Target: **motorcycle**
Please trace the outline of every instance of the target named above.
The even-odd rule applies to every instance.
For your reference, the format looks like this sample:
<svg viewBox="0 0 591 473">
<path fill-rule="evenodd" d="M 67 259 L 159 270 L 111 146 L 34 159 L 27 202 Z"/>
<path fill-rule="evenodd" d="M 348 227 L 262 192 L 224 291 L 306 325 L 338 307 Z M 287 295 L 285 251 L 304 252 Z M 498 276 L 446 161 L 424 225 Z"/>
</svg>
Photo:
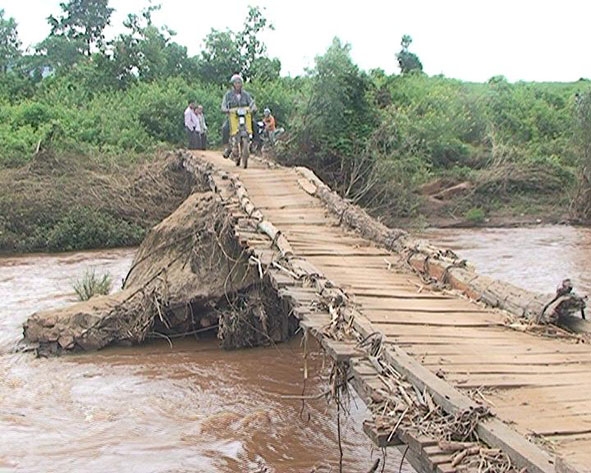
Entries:
<svg viewBox="0 0 591 473">
<path fill-rule="evenodd" d="M 268 146 L 273 149 L 278 138 L 285 132 L 285 129 L 281 127 L 270 133 L 266 128 L 264 121 L 261 120 L 256 122 L 255 126 L 255 130 L 250 147 L 251 154 L 262 155 L 264 147 Z"/>
<path fill-rule="evenodd" d="M 250 151 L 249 146 L 253 134 L 252 119 L 252 114 L 249 107 L 236 107 L 229 110 L 229 123 L 231 146 L 231 157 L 235 160 L 237 167 L 241 164 L 244 169 L 247 168 Z"/>
<path fill-rule="evenodd" d="M 250 146 L 250 153 L 255 155 L 262 156 L 262 151 L 263 143 L 265 139 L 265 126 L 264 121 L 260 120 L 255 123 L 255 127 L 253 137 Z"/>
</svg>

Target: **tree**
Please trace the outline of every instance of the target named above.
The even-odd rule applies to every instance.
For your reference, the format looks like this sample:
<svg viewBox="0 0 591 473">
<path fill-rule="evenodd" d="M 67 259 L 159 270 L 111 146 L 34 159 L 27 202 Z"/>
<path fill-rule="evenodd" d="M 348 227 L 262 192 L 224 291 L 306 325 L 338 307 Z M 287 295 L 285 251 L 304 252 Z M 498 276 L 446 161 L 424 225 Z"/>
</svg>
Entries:
<svg viewBox="0 0 591 473">
<path fill-rule="evenodd" d="M 409 51 L 410 44 L 412 43 L 412 39 L 410 35 L 403 35 L 401 40 L 401 44 L 402 48 L 400 52 L 396 54 L 396 57 L 402 74 L 413 72 L 423 72 L 423 66 L 417 55 Z"/>
<path fill-rule="evenodd" d="M 77 45 L 83 45 L 83 54 L 90 56 L 92 51 L 92 47 L 97 46 L 100 50 L 104 45 L 104 30 L 110 23 L 110 18 L 114 10 L 108 6 L 109 0 L 71 0 L 67 3 L 59 3 L 63 13 L 58 19 L 52 15 L 48 16 L 48 21 L 51 27 L 51 36 L 64 36 L 69 39 L 75 41 Z"/>
<path fill-rule="evenodd" d="M 37 55 L 38 61 L 36 61 L 39 68 L 48 67 L 55 71 L 69 70 L 72 66 L 85 59 L 85 57 L 82 51 L 86 45 L 80 40 L 73 40 L 61 35 L 50 35 L 36 46 Z"/>
<path fill-rule="evenodd" d="M 230 30 L 220 31 L 212 29 L 210 33 L 206 36 L 204 48 L 201 53 L 201 58 L 199 68 L 199 74 L 202 79 L 210 83 L 219 84 L 227 84 L 229 79 L 232 74 L 242 72 L 242 61 L 239 47 L 234 37 L 234 33 Z"/>
<path fill-rule="evenodd" d="M 250 7 L 242 31 L 236 33 L 230 30 L 222 31 L 212 29 L 205 39 L 205 44 L 201 54 L 199 71 L 202 78 L 208 82 L 213 83 L 226 84 L 231 75 L 239 72 L 245 80 L 258 79 L 266 81 L 279 77 L 281 63 L 277 58 L 269 59 L 266 55 L 266 46 L 259 38 L 261 32 L 267 29 L 274 29 L 264 16 L 260 8 L 256 7 Z"/>
<path fill-rule="evenodd" d="M 155 26 L 152 19 L 152 13 L 160 9 L 160 5 L 150 5 L 139 14 L 130 14 L 124 24 L 128 32 L 120 35 L 112 44 L 112 61 L 111 65 L 112 73 L 123 86 L 131 82 L 136 78 L 147 81 L 151 81 L 178 75 L 184 73 L 187 68 L 192 65 L 188 61 L 186 48 L 172 41 L 175 33 L 168 28 Z"/>
<path fill-rule="evenodd" d="M 260 33 L 266 29 L 274 30 L 274 28 L 263 15 L 261 8 L 250 6 L 243 29 L 237 36 L 237 43 L 240 53 L 242 63 L 241 71 L 244 78 L 248 79 L 256 76 L 257 61 L 260 71 L 265 70 L 261 65 L 261 59 L 266 58 L 266 46 L 259 38 Z M 275 65 L 280 64 L 275 58 Z"/>
<path fill-rule="evenodd" d="M 21 55 L 21 43 L 18 38 L 17 25 L 14 18 L 4 19 L 4 9 L 0 9 L 0 71 L 5 73 L 12 67 Z"/>
<path fill-rule="evenodd" d="M 365 184 L 364 180 L 372 169 L 372 163 L 364 159 L 362 155 L 368 138 L 377 123 L 375 110 L 369 100 L 370 80 L 350 59 L 350 44 L 342 44 L 338 38 L 334 38 L 332 44 L 324 55 L 316 58 L 316 66 L 311 75 L 312 91 L 303 115 L 303 122 L 297 130 L 299 149 L 305 153 L 309 165 L 344 195 L 351 196 L 360 190 Z"/>
</svg>

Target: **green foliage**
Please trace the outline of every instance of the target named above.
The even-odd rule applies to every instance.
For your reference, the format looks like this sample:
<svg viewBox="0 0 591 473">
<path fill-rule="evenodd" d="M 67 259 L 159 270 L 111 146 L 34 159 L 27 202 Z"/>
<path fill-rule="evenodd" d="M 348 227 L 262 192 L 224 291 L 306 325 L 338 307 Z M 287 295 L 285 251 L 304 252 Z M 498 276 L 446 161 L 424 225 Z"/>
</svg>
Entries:
<svg viewBox="0 0 591 473">
<path fill-rule="evenodd" d="M 234 37 L 234 33 L 230 31 L 218 31 L 214 29 L 205 37 L 205 46 L 201 53 L 201 59 L 199 63 L 199 74 L 206 82 L 227 86 L 230 76 L 235 72 L 241 71 L 241 59 L 239 47 Z"/>
<path fill-rule="evenodd" d="M 124 24 L 128 31 L 118 36 L 112 45 L 113 54 L 111 61 L 105 61 L 106 70 L 119 81 L 120 89 L 137 81 L 153 81 L 165 79 L 181 75 L 191 70 L 186 48 L 176 43 L 172 39 L 175 33 L 165 27 L 157 27 L 152 20 L 152 13 L 158 10 L 161 6 L 151 5 L 142 11 L 140 15 L 130 14 Z"/>
<path fill-rule="evenodd" d="M 410 44 L 412 43 L 412 38 L 408 35 L 404 35 L 401 40 L 402 50 L 395 55 L 397 59 L 401 73 L 405 74 L 413 72 L 422 72 L 423 66 L 417 55 L 409 51 Z"/>
<path fill-rule="evenodd" d="M 62 15 L 57 18 L 52 15 L 47 19 L 51 27 L 51 33 L 50 37 L 63 37 L 74 42 L 80 48 L 79 51 L 89 56 L 94 45 L 100 48 L 104 45 L 104 30 L 110 23 L 110 17 L 114 10 L 108 6 L 110 0 L 70 0 L 66 3 L 59 3 L 62 10 Z"/>
<path fill-rule="evenodd" d="M 3 167 L 11 167 L 23 165 L 29 160 L 35 150 L 36 138 L 36 132 L 29 126 L 22 126 L 15 129 L 5 122 L 0 124 L 0 169 Z"/>
<path fill-rule="evenodd" d="M 18 37 L 17 26 L 14 18 L 4 19 L 4 9 L 0 9 L 0 72 L 5 73 L 10 69 L 14 67 L 18 58 L 21 56 L 21 43 Z"/>
<path fill-rule="evenodd" d="M 483 209 L 479 208 L 470 208 L 465 214 L 465 219 L 469 222 L 470 222 L 474 224 L 479 224 L 484 222 L 485 220 L 485 213 Z"/>
<path fill-rule="evenodd" d="M 281 64 L 277 58 L 269 58 L 261 34 L 273 28 L 259 7 L 249 7 L 241 30 L 213 30 L 206 36 L 202 52 L 189 58 L 185 47 L 173 41 L 175 33 L 154 23 L 155 4 L 127 17 L 124 32 L 107 44 L 102 35 L 112 13 L 107 0 L 70 0 L 61 4 L 62 16 L 49 18 L 53 31 L 32 54 L 21 55 L 15 23 L 0 10 L 0 168 L 53 166 L 45 153 L 76 155 L 81 159 L 96 153 L 109 157 L 141 155 L 162 147 L 184 146 L 183 111 L 190 97 L 204 106 L 211 146 L 219 144 L 223 114 L 218 110 L 232 72 L 241 72 L 247 80 L 245 88 L 253 94 L 260 109 L 270 107 L 279 125 L 285 127 L 280 160 L 310 166 L 343 195 L 386 217 L 415 216 L 422 205 L 418 187 L 430 180 L 444 177 L 451 182 L 469 180 L 474 190 L 459 212 L 475 207 L 488 211 L 486 199 L 504 201 L 519 197 L 553 196 L 570 192 L 579 175 L 580 193 L 580 215 L 591 215 L 591 185 L 591 97 L 588 80 L 570 84 L 509 82 L 502 76 L 493 77 L 486 83 L 478 84 L 422 74 L 422 63 L 409 49 L 413 39 L 405 34 L 397 57 L 401 75 L 389 75 L 379 68 L 365 73 L 350 58 L 350 46 L 336 39 L 305 77 L 280 77 Z M 25 213 L 43 233 L 0 225 L 0 246 L 19 243 L 19 235 L 27 234 L 27 248 L 64 248 L 119 244 L 136 240 L 141 232 L 114 217 L 114 213 L 85 210 L 83 205 L 80 210 L 63 210 L 53 219 Z M 121 238 L 108 233 L 108 226 L 116 227 Z M 81 230 L 86 226 L 94 229 L 94 236 Z"/>
<path fill-rule="evenodd" d="M 140 244 L 147 230 L 134 223 L 130 223 L 122 217 L 116 217 L 99 209 L 87 207 L 74 207 L 64 211 L 57 202 L 53 214 L 44 215 L 39 213 L 39 209 L 32 208 L 25 210 L 16 208 L 21 217 L 12 215 L 12 210 L 7 211 L 4 218 L 0 218 L 0 251 L 68 251 L 101 248 L 131 246 Z M 0 200 L 0 207 L 4 206 Z"/>
<path fill-rule="evenodd" d="M 316 68 L 311 72 L 309 96 L 301 111 L 300 123 L 296 122 L 297 145 L 300 152 L 305 153 L 305 162 L 336 187 L 346 194 L 353 191 L 357 184 L 362 186 L 362 182 L 357 182 L 358 177 L 366 172 L 371 163 L 367 161 L 363 163 L 355 158 L 364 149 L 366 142 L 377 122 L 375 111 L 369 100 L 370 82 L 368 76 L 360 71 L 350 58 L 350 46 L 335 38 L 325 54 L 316 58 Z"/>
<path fill-rule="evenodd" d="M 260 8 L 250 6 L 243 28 L 240 32 L 234 32 L 230 30 L 220 31 L 212 29 L 205 39 L 205 46 L 202 52 L 198 67 L 198 73 L 201 78 L 208 83 L 226 86 L 231 75 L 239 72 L 245 80 L 253 80 L 262 82 L 276 80 L 279 76 L 281 65 L 278 59 L 269 59 L 266 55 L 266 46 L 260 39 L 260 33 L 273 27 L 264 16 Z"/>
<path fill-rule="evenodd" d="M 79 63 L 85 60 L 83 52 L 85 45 L 81 40 L 76 40 L 70 39 L 64 36 L 49 36 L 36 46 L 40 58 L 42 58 L 41 67 L 48 67 L 53 71 L 59 73 L 70 70 Z"/>
<path fill-rule="evenodd" d="M 278 76 L 278 71 L 277 67 L 273 67 L 273 63 L 281 65 L 277 59 L 267 63 L 267 68 L 263 67 L 263 62 L 265 62 L 266 46 L 259 38 L 260 33 L 267 29 L 273 30 L 274 28 L 268 21 L 259 7 L 249 6 L 247 17 L 244 23 L 243 30 L 237 34 L 236 40 L 240 54 L 241 66 L 241 73 L 245 80 L 256 77 L 257 68 L 259 73 L 266 72 L 266 74 L 271 74 L 276 71 Z M 276 78 L 272 76 L 268 79 Z"/>
<path fill-rule="evenodd" d="M 72 286 L 80 301 L 85 301 L 96 295 L 107 295 L 110 293 L 112 286 L 112 276 L 108 273 L 104 273 L 100 275 L 97 274 L 94 268 L 86 270 L 81 278 L 76 281 Z"/>
<path fill-rule="evenodd" d="M 86 249 L 131 246 L 138 244 L 145 234 L 144 230 L 138 226 L 127 222 L 96 209 L 82 207 L 80 208 L 73 208 L 60 220 L 48 229 L 46 237 L 46 246 L 49 250 L 58 251 L 66 251 Z"/>
<path fill-rule="evenodd" d="M 577 153 L 577 161 L 581 172 L 579 173 L 577 187 L 573 204 L 575 216 L 587 222 L 591 220 L 591 89 L 586 87 L 584 91 L 576 94 L 574 102 L 574 118 L 575 122 L 574 133 L 574 137 Z"/>
</svg>

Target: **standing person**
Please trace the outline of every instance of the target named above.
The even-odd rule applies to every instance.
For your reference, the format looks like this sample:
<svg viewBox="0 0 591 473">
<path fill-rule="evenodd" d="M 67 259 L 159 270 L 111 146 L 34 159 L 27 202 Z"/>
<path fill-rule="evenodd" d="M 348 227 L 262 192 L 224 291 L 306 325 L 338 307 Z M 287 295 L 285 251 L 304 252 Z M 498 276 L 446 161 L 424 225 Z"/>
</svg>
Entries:
<svg viewBox="0 0 591 473">
<path fill-rule="evenodd" d="M 185 128 L 186 128 L 188 139 L 188 149 L 192 150 L 199 149 L 199 142 L 200 124 L 196 114 L 195 113 L 195 104 L 194 100 L 189 100 L 188 105 L 184 113 Z"/>
<path fill-rule="evenodd" d="M 248 106 L 254 114 L 256 111 L 256 105 L 253 97 L 247 92 L 243 90 L 243 81 L 241 76 L 235 73 L 230 80 L 232 87 L 223 97 L 221 108 L 222 112 L 228 114 L 231 108 L 242 107 Z M 231 155 L 231 144 L 229 138 L 228 140 L 223 154 L 226 159 Z M 227 118 L 222 129 L 222 133 L 226 142 L 225 137 L 229 135 L 229 122 Z"/>
<path fill-rule="evenodd" d="M 197 116 L 200 126 L 200 150 L 207 150 L 207 133 L 208 127 L 207 127 L 203 111 L 203 107 L 201 104 L 197 106 L 196 111 Z"/>
<path fill-rule="evenodd" d="M 264 114 L 263 121 L 265 125 L 265 132 L 273 145 L 274 141 L 276 128 L 276 121 L 269 108 L 264 108 Z"/>
</svg>

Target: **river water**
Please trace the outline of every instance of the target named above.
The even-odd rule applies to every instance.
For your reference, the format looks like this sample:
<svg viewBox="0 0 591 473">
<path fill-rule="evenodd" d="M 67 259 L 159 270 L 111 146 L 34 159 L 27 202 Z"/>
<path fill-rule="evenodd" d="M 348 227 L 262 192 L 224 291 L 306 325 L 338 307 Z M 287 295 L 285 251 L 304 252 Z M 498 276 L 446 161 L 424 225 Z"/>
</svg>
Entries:
<svg viewBox="0 0 591 473">
<path fill-rule="evenodd" d="M 554 225 L 539 225 L 530 227 L 516 228 L 453 229 L 430 229 L 419 236 L 436 245 L 454 250 L 461 257 L 473 263 L 479 273 L 484 274 L 506 281 L 535 292 L 552 293 L 564 278 L 571 278 L 576 292 L 582 295 L 591 294 L 591 273 L 587 265 L 591 260 L 591 228 Z"/>
<path fill-rule="evenodd" d="M 177 341 L 171 348 L 166 341 L 127 348 L 110 348 L 100 352 L 49 359 L 36 359 L 30 354 L 16 354 L 11 351 L 22 334 L 21 323 L 34 311 L 62 306 L 76 301 L 72 283 L 90 267 L 101 273 L 109 270 L 115 281 L 121 281 L 130 266 L 133 249 L 0 258 L 0 472 L 210 472 L 319 472 L 338 471 L 337 413 L 334 406 L 321 399 L 307 401 L 303 408 L 301 399 L 285 398 L 302 395 L 303 353 L 298 339 L 275 347 L 228 352 L 219 349 L 216 341 L 211 339 Z M 354 399 L 347 418 L 341 417 L 345 472 L 367 472 L 377 454 L 360 428 L 366 415 L 362 403 Z M 310 358 L 306 396 L 321 394 L 326 387 L 322 356 L 318 352 Z M 398 471 L 400 456 L 389 453 L 386 471 Z"/>
<path fill-rule="evenodd" d="M 228 352 L 219 349 L 214 339 L 176 341 L 171 348 L 166 341 L 128 348 L 111 348 L 96 353 L 37 360 L 30 354 L 16 354 L 11 351 L 22 334 L 21 323 L 34 311 L 62 306 L 76 301 L 71 284 L 88 268 L 111 272 L 115 281 L 121 281 L 131 264 L 133 249 L 0 258 L 0 472 L 232 472 L 319 472 L 338 471 L 337 417 L 335 408 L 322 400 L 308 400 L 302 410 L 302 400 L 284 397 L 302 394 L 303 352 L 297 339 L 275 347 Z M 552 292 L 563 277 L 571 277 L 578 292 L 587 293 L 591 290 L 591 276 L 585 269 L 591 255 L 591 230 L 561 226 L 541 226 L 532 228 L 467 230 L 463 229 L 431 230 L 422 235 L 440 246 L 451 248 L 474 263 L 479 272 L 510 281 L 535 291 Z M 360 401 L 352 402 L 350 416 L 343 420 L 344 472 L 367 472 L 377 454 L 359 427 L 366 414 Z M 306 394 L 313 397 L 325 390 L 323 360 L 318 352 L 310 360 Z M 386 471 L 398 471 L 401 456 L 389 451 Z M 412 471 L 405 462 L 402 472 Z"/>
</svg>

